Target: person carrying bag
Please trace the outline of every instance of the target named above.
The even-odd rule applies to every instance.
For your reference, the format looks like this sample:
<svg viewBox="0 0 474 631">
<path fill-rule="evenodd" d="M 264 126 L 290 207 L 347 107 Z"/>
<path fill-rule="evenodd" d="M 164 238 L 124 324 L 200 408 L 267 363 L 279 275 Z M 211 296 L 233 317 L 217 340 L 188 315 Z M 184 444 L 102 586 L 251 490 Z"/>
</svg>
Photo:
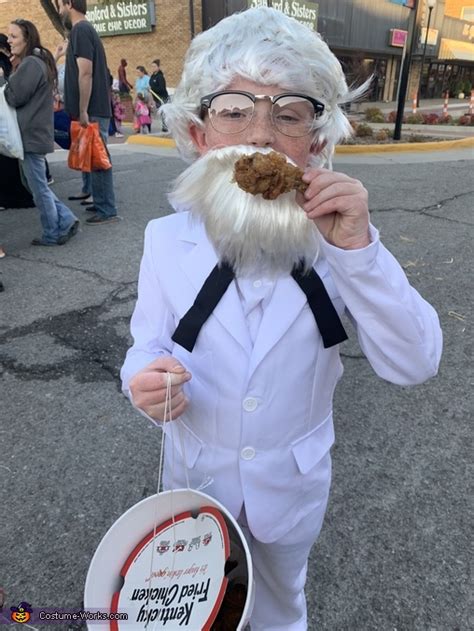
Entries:
<svg viewBox="0 0 474 631">
<path fill-rule="evenodd" d="M 72 211 L 55 195 L 48 185 L 45 170 L 45 155 L 54 151 L 53 106 L 53 95 L 57 80 L 57 71 L 52 54 L 41 45 L 40 36 L 36 27 L 32 22 L 22 19 L 16 19 L 9 24 L 8 39 L 12 54 L 20 61 L 7 80 L 0 75 L 0 86 L 4 86 L 3 93 L 7 103 L 16 110 L 24 152 L 21 169 L 39 212 L 42 228 L 42 235 L 31 242 L 34 246 L 50 246 L 63 245 L 78 233 L 79 221 Z"/>
<path fill-rule="evenodd" d="M 71 144 L 68 157 L 68 164 L 69 168 L 88 173 L 97 170 L 105 170 L 110 169 L 112 165 L 106 148 L 99 131 L 99 127 L 98 123 L 91 123 L 86 127 L 81 126 L 78 121 L 72 121 L 71 126 Z"/>
<path fill-rule="evenodd" d="M 0 88 L 0 154 L 4 155 L 8 157 L 23 160 L 24 154 L 22 141 L 15 108 L 11 107 L 6 100 L 5 95 L 5 85 Z M 3 76 L 3 72 L 0 68 L 0 76 Z"/>
</svg>

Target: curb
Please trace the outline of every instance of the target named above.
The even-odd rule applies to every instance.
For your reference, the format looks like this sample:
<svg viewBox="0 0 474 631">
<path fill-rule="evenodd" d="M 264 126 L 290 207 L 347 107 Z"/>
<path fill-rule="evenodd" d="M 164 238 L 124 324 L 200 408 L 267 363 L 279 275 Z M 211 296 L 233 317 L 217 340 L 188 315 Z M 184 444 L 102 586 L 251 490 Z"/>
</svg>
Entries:
<svg viewBox="0 0 474 631">
<path fill-rule="evenodd" d="M 135 135 L 128 137 L 125 144 L 130 144 L 152 146 L 158 146 L 172 148 L 177 148 L 174 140 L 170 138 L 159 137 L 148 135 Z"/>
<path fill-rule="evenodd" d="M 336 147 L 336 154 L 360 154 L 388 152 L 406 152 L 435 151 L 456 149 L 465 148 L 474 148 L 474 138 L 468 137 L 455 140 L 424 142 L 418 142 L 380 145 L 340 145 Z"/>
<path fill-rule="evenodd" d="M 456 140 L 437 141 L 429 142 L 421 142 L 379 145 L 340 145 L 336 147 L 336 154 L 361 154 L 387 152 L 411 152 L 448 150 L 462 148 L 474 148 L 474 137 L 469 137 Z M 137 135 L 128 137 L 126 144 L 130 144 L 152 146 L 172 148 L 176 148 L 175 140 L 169 138 L 165 138 L 148 135 L 143 136 Z"/>
</svg>

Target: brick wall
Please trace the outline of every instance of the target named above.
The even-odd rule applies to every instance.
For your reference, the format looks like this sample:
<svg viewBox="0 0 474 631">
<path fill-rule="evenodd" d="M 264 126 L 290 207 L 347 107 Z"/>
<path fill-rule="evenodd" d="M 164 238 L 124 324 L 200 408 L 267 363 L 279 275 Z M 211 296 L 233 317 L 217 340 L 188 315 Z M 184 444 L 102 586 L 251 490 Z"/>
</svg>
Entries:
<svg viewBox="0 0 474 631">
<path fill-rule="evenodd" d="M 190 29 L 189 0 L 156 0 L 156 28 L 150 33 L 121 36 L 105 37 L 102 40 L 106 51 L 109 68 L 116 79 L 120 58 L 126 58 L 128 62 L 127 77 L 133 84 L 135 77 L 135 69 L 137 65 L 143 65 L 150 71 L 151 60 L 160 58 L 162 69 L 170 86 L 174 87 L 180 79 L 184 57 L 191 38 Z M 38 0 L 0 0 L 0 32 L 6 32 L 10 20 L 19 17 L 30 20 L 38 27 L 44 45 L 54 51 L 57 44 L 61 41 L 61 37 L 48 20 Z M 194 0 L 195 33 L 200 32 L 202 23 L 201 2 Z"/>
</svg>

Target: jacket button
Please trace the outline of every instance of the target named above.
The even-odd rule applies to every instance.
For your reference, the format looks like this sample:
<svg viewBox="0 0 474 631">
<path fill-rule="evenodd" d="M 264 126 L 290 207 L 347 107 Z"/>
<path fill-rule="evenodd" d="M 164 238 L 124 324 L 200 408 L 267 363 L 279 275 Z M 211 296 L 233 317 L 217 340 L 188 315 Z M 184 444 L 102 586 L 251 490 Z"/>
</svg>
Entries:
<svg viewBox="0 0 474 631">
<path fill-rule="evenodd" d="M 254 448 L 252 447 L 244 447 L 241 452 L 241 458 L 244 460 L 251 460 L 255 457 L 256 453 Z"/>
<path fill-rule="evenodd" d="M 250 412 L 254 411 L 257 407 L 258 403 L 256 399 L 252 397 L 250 397 L 243 400 L 243 407 L 245 411 Z"/>
</svg>

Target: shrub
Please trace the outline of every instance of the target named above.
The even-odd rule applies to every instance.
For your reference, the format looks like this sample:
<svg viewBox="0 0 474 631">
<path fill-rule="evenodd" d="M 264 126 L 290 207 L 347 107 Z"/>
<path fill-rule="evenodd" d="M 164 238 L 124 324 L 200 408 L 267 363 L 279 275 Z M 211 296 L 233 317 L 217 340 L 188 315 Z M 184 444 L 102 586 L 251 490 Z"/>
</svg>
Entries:
<svg viewBox="0 0 474 631">
<path fill-rule="evenodd" d="M 373 135 L 373 129 L 368 125 L 364 123 L 362 123 L 357 126 L 357 128 L 354 134 L 358 137 L 368 137 Z"/>
<path fill-rule="evenodd" d="M 415 113 L 417 114 L 412 114 L 408 115 L 406 119 L 406 123 L 411 124 L 421 124 L 424 122 L 422 113 Z"/>
<path fill-rule="evenodd" d="M 474 114 L 466 114 L 462 116 L 458 119 L 458 124 L 464 126 L 474 126 Z"/>
<path fill-rule="evenodd" d="M 373 107 L 365 109 L 365 120 L 371 122 L 384 122 L 384 116 L 382 112 L 379 108 Z"/>
<path fill-rule="evenodd" d="M 470 96 L 472 88 L 472 84 L 470 80 L 468 80 L 468 79 L 464 81 L 463 90 L 466 96 Z"/>
<path fill-rule="evenodd" d="M 386 120 L 390 123 L 395 123 L 396 121 L 397 116 L 397 112 L 395 111 L 391 111 L 387 116 Z M 406 122 L 406 117 L 404 114 L 402 122 Z"/>
<path fill-rule="evenodd" d="M 439 124 L 451 124 L 453 120 L 451 115 L 442 115 L 439 120 Z"/>
<path fill-rule="evenodd" d="M 434 125 L 439 124 L 440 117 L 438 114 L 434 113 L 431 113 L 427 114 L 422 114 L 423 119 L 423 123 L 427 125 Z"/>
<path fill-rule="evenodd" d="M 459 93 L 462 93 L 464 89 L 464 82 L 460 80 L 457 80 L 452 88 L 453 94 L 453 96 L 457 97 Z"/>
<path fill-rule="evenodd" d="M 388 140 L 389 136 L 386 129 L 381 129 L 375 132 L 375 139 L 378 141 L 384 141 Z"/>
<path fill-rule="evenodd" d="M 423 142 L 426 140 L 425 139 L 422 135 L 416 134 L 411 134 L 407 139 L 409 143 L 418 143 Z"/>
<path fill-rule="evenodd" d="M 354 132 L 355 132 L 358 126 L 358 122 L 357 121 L 353 119 L 349 119 L 350 124 Z"/>
</svg>

